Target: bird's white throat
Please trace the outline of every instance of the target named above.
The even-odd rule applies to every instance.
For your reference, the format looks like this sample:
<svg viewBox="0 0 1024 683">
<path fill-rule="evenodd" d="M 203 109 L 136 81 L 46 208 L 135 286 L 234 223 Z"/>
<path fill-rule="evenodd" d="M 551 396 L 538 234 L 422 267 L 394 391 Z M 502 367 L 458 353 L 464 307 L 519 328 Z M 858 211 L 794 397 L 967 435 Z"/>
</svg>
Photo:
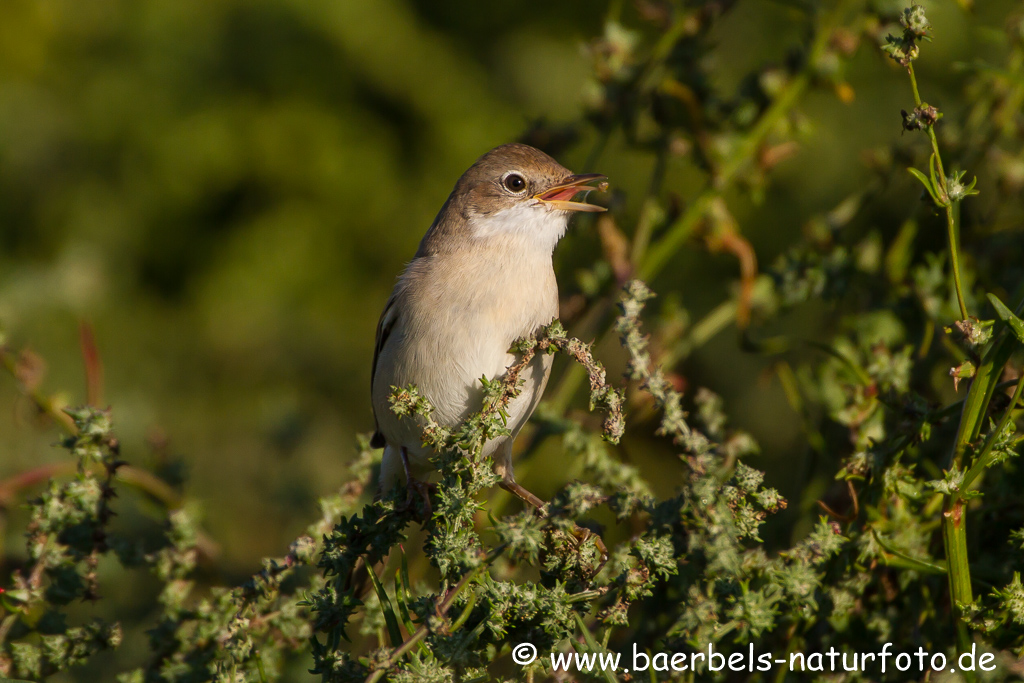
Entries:
<svg viewBox="0 0 1024 683">
<path fill-rule="evenodd" d="M 483 239 L 504 238 L 518 243 L 523 246 L 550 254 L 566 232 L 569 213 L 561 210 L 552 210 L 536 201 L 523 201 L 510 208 L 488 215 L 478 215 L 472 218 L 470 222 L 474 238 Z"/>
</svg>

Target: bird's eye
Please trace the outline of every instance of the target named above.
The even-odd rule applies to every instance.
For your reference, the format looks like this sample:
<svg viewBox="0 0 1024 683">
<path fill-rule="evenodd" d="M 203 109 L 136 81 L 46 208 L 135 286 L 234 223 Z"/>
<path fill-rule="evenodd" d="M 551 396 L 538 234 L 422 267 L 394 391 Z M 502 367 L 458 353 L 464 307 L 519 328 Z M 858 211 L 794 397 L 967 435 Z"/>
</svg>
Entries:
<svg viewBox="0 0 1024 683">
<path fill-rule="evenodd" d="M 505 177 L 503 183 L 506 189 L 513 193 L 518 193 L 523 191 L 526 186 L 526 182 L 522 176 L 515 173 L 511 173 Z"/>
</svg>

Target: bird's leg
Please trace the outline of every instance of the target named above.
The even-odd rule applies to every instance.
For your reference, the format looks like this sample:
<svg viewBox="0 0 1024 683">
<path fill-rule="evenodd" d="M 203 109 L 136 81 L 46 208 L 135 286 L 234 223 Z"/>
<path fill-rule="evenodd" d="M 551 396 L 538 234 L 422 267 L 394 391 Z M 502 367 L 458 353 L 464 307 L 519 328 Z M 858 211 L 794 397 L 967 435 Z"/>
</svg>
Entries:
<svg viewBox="0 0 1024 683">
<path fill-rule="evenodd" d="M 503 480 L 499 485 L 504 489 L 517 497 L 524 502 L 534 507 L 543 514 L 545 514 L 546 503 L 519 484 L 513 480 Z"/>
<path fill-rule="evenodd" d="M 510 477 L 505 477 L 499 484 L 502 488 L 516 496 L 521 500 L 537 509 L 540 514 L 547 516 L 546 503 Z M 602 568 L 608 556 L 607 548 L 600 537 L 589 530 L 574 524 L 575 528 L 573 534 L 581 544 L 593 535 L 595 543 L 602 556 Z"/>
<path fill-rule="evenodd" d="M 427 482 L 422 482 L 414 478 L 411 473 L 409 466 L 408 455 L 406 448 L 402 447 L 400 451 L 407 484 L 407 496 L 405 504 L 406 508 L 411 508 L 413 496 L 414 492 L 420 495 L 423 501 L 425 508 L 425 516 L 424 521 L 429 520 L 432 516 L 432 507 L 429 496 L 431 485 Z"/>
</svg>

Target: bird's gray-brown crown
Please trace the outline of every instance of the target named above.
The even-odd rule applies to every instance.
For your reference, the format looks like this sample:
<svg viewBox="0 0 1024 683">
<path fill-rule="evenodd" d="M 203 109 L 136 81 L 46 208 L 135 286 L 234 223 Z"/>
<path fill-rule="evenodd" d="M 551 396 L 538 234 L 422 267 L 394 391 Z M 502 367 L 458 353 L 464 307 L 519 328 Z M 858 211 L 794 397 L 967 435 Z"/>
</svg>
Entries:
<svg viewBox="0 0 1024 683">
<path fill-rule="evenodd" d="M 470 233 L 467 226 L 470 222 L 490 220 L 509 210 L 530 206 L 539 211 L 557 212 L 564 221 L 572 211 L 593 212 L 606 210 L 602 207 L 572 200 L 577 194 L 595 189 L 588 184 L 605 178 L 600 174 L 575 175 L 544 152 L 524 144 L 510 143 L 495 148 L 480 157 L 459 179 L 420 246 L 418 256 L 437 252 Z"/>
</svg>

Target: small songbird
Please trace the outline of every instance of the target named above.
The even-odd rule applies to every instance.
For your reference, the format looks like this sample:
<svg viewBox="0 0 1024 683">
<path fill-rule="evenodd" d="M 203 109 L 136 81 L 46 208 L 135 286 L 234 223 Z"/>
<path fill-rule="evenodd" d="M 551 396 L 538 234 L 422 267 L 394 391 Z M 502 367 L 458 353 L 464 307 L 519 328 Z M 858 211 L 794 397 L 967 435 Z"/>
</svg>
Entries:
<svg viewBox="0 0 1024 683">
<path fill-rule="evenodd" d="M 572 212 L 600 212 L 605 208 L 572 200 L 577 195 L 595 189 L 588 184 L 606 177 L 600 174 L 574 175 L 542 151 L 523 144 L 505 144 L 483 155 L 462 175 L 419 245 L 418 252 L 402 273 L 384 309 L 377 328 L 372 375 L 372 403 L 376 424 L 372 445 L 384 448 L 380 480 L 382 493 L 404 479 L 409 486 L 429 473 L 431 450 L 422 444 L 422 422 L 412 417 L 397 418 L 388 405 L 394 387 L 416 386 L 434 407 L 433 419 L 452 428 L 482 408 L 482 378 L 501 378 L 516 359 L 509 351 L 513 342 L 552 322 L 558 313 L 558 288 L 552 264 L 552 251 L 565 233 Z M 544 503 L 515 482 L 511 460 L 513 440 L 539 403 L 550 373 L 552 356 L 539 353 L 522 372 L 523 390 L 509 405 L 507 425 L 511 434 L 485 443 L 484 454 L 492 457 L 504 488 L 539 508 Z"/>
</svg>

